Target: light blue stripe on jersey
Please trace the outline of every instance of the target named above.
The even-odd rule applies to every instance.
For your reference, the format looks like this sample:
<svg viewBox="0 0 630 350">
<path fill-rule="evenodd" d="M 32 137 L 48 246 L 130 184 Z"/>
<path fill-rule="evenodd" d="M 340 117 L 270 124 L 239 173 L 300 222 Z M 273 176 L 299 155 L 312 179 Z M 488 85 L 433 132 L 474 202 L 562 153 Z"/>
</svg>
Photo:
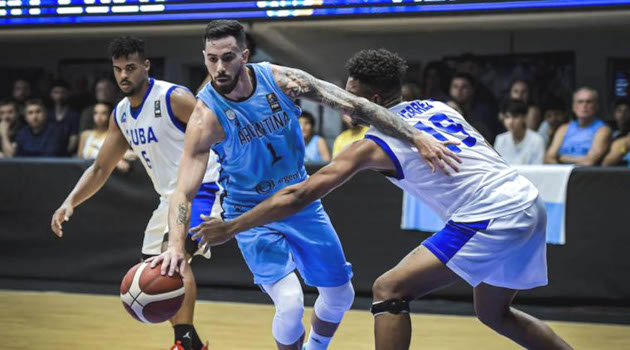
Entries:
<svg viewBox="0 0 630 350">
<path fill-rule="evenodd" d="M 288 98 L 276 84 L 269 62 L 247 65 L 255 74 L 256 83 L 254 91 L 250 97 L 240 102 L 229 100 L 217 92 L 209 82 L 197 96 L 209 108 L 213 111 L 224 130 L 225 139 L 211 148 L 217 153 L 222 170 L 219 181 L 225 192 L 223 205 L 227 212 L 236 207 L 252 207 L 286 186 L 303 181 L 307 176 L 304 166 L 304 157 L 305 147 L 298 120 L 301 110 L 292 100 Z"/>
</svg>

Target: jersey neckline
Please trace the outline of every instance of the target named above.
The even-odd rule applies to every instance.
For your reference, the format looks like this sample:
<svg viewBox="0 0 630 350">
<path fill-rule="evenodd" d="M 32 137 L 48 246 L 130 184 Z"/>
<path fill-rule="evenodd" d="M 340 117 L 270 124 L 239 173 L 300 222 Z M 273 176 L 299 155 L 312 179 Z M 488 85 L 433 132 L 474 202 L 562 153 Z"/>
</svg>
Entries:
<svg viewBox="0 0 630 350">
<path fill-rule="evenodd" d="M 141 103 L 134 112 L 134 108 L 131 105 L 131 103 L 129 103 L 129 107 L 131 116 L 135 119 L 139 116 L 142 110 L 146 100 L 150 93 L 154 84 L 154 80 L 153 78 L 149 78 L 149 84 L 146 92 Z"/>
<path fill-rule="evenodd" d="M 250 68 L 253 73 L 253 84 L 254 86 L 252 90 L 251 94 L 244 99 L 240 101 L 238 101 L 231 99 L 220 93 L 216 90 L 212 84 L 212 81 L 209 82 L 210 87 L 216 92 L 216 94 L 225 100 L 231 103 L 244 103 L 249 102 L 250 99 L 257 94 L 259 85 L 258 82 L 258 76 L 256 70 L 253 65 L 249 64 L 247 64 L 245 69 Z"/>
</svg>

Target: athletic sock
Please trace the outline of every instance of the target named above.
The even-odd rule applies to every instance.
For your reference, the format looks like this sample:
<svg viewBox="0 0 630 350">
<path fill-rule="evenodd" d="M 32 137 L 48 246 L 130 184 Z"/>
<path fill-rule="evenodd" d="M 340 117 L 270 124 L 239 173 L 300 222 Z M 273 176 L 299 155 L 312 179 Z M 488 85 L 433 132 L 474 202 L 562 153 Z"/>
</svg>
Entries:
<svg viewBox="0 0 630 350">
<path fill-rule="evenodd" d="M 178 324 L 173 327 L 174 331 L 175 339 L 175 344 L 178 340 L 182 343 L 179 345 L 185 349 L 183 350 L 196 350 L 193 346 L 193 334 L 196 333 L 193 326 L 188 324 Z"/>
<path fill-rule="evenodd" d="M 201 350 L 203 346 L 203 344 L 194 327 L 194 324 L 192 327 L 192 345 L 194 350 Z"/>
<path fill-rule="evenodd" d="M 306 350 L 326 350 L 332 338 L 333 337 L 325 337 L 318 334 L 312 329 L 311 330 L 309 336 L 308 341 L 306 345 Z"/>
</svg>

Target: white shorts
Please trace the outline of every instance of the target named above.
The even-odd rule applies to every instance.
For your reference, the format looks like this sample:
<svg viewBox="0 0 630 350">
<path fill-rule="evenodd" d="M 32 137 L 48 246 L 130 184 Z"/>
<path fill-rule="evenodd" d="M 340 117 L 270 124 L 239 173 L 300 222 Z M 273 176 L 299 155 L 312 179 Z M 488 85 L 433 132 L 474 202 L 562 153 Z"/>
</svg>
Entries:
<svg viewBox="0 0 630 350">
<path fill-rule="evenodd" d="M 158 207 L 154 211 L 146 227 L 142 249 L 142 255 L 159 255 L 162 251 L 162 243 L 164 239 L 164 235 L 168 232 L 168 217 L 169 201 L 161 196 Z M 201 223 L 200 214 L 209 215 L 215 217 L 219 216 L 222 210 L 218 198 L 220 192 L 216 184 L 212 183 L 203 183 L 196 196 L 192 201 L 190 227 L 194 227 Z M 209 258 L 209 252 L 203 255 Z"/>
<path fill-rule="evenodd" d="M 457 223 L 450 220 L 443 229 L 427 239 L 422 244 L 459 276 L 474 287 L 483 282 L 490 285 L 519 290 L 535 288 L 547 284 L 546 244 L 546 214 L 543 201 L 539 196 L 532 205 L 523 211 L 494 219 L 470 223 Z"/>
</svg>

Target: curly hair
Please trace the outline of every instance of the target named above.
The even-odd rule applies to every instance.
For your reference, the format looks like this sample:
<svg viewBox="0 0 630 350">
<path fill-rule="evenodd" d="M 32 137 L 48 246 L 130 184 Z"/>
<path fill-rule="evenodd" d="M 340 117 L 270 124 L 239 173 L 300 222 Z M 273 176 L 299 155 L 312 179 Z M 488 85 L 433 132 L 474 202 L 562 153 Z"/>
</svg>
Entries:
<svg viewBox="0 0 630 350">
<path fill-rule="evenodd" d="M 388 94 L 401 89 L 402 81 L 407 69 L 406 61 L 395 53 L 382 48 L 377 50 L 370 49 L 368 50 L 361 50 L 348 60 L 345 66 L 350 76 L 371 88 L 373 91 Z"/>
<path fill-rule="evenodd" d="M 122 36 L 117 38 L 110 42 L 108 50 L 111 58 L 117 59 L 123 57 L 128 58 L 131 54 L 137 53 L 140 59 L 145 59 L 145 44 L 144 40 L 136 37 L 128 36 Z"/>
</svg>

